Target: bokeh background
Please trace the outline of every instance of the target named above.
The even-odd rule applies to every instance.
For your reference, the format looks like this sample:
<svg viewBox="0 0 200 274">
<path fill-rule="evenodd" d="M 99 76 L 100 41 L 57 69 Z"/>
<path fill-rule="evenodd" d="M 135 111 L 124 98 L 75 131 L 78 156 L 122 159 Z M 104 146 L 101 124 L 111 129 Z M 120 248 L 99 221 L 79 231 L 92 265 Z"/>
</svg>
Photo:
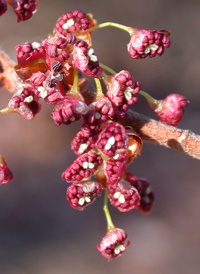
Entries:
<svg viewBox="0 0 200 274">
<path fill-rule="evenodd" d="M 106 225 L 102 209 L 103 197 L 98 198 L 95 203 L 82 212 L 72 209 L 65 198 L 67 183 L 61 180 L 61 174 L 76 157 L 70 149 L 70 142 L 80 127 L 80 123 L 67 126 L 56 126 L 50 117 L 52 106 L 43 104 L 41 113 L 32 121 L 27 121 L 16 114 L 0 115 L 0 150 L 14 175 L 14 179 L 8 184 L 0 187 L 0 274 L 67 274 L 91 273 L 100 274 L 104 273 L 165 274 L 200 274 L 200 162 L 178 152 L 161 147 L 145 143 L 141 156 L 132 163 L 129 168 L 136 176 L 147 178 L 155 190 L 156 200 L 152 213 L 148 215 L 143 215 L 135 211 L 121 213 L 110 207 L 111 212 L 115 225 L 124 229 L 128 234 L 131 245 L 121 258 L 109 262 L 101 256 L 96 247 L 106 232 Z M 63 13 L 77 9 L 92 13 L 98 22 L 113 21 L 139 28 L 154 29 L 166 29 L 171 31 L 172 44 L 162 57 L 142 60 L 132 60 L 127 53 L 126 45 L 129 41 L 128 35 L 119 30 L 108 28 L 96 31 L 93 35 L 93 46 L 101 63 L 105 63 L 116 71 L 123 69 L 129 70 L 142 85 L 142 89 L 160 99 L 171 93 L 180 93 L 187 97 L 190 102 L 179 128 L 189 129 L 200 135 L 200 84 L 199 80 L 200 64 L 200 2 L 193 0 L 187 1 L 181 0 L 135 0 L 91 1 L 39 0 L 38 11 L 30 21 L 17 24 L 17 19 L 11 8 L 0 19 L 0 46 L 5 49 L 10 56 L 15 59 L 15 45 L 28 41 L 30 42 L 42 40 L 51 32 L 58 17 Z M 135 110 L 155 118 L 144 99 L 140 98 Z M 11 95 L 1 88 L 0 108 L 5 107 Z"/>
</svg>

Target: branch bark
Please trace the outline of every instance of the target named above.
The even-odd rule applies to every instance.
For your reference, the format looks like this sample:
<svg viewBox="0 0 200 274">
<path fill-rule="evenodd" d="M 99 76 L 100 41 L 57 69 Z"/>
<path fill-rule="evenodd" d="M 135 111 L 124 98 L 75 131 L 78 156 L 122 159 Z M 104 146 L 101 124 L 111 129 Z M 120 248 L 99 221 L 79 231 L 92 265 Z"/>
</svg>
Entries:
<svg viewBox="0 0 200 274">
<path fill-rule="evenodd" d="M 185 130 L 173 127 L 152 119 L 141 114 L 131 111 L 133 110 L 127 110 L 127 118 L 122 121 L 118 121 L 125 126 L 131 126 L 141 137 L 144 141 L 165 146 L 184 153 L 192 157 L 200 160 L 200 136 L 196 134 L 189 130 Z"/>
</svg>

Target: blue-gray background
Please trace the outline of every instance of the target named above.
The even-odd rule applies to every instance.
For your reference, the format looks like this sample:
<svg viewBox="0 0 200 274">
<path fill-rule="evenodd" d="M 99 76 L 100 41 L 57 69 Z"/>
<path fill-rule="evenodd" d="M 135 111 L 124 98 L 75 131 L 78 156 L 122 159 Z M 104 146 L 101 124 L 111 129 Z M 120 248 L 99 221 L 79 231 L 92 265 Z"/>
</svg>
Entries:
<svg viewBox="0 0 200 274">
<path fill-rule="evenodd" d="M 69 126 L 56 126 L 50 117 L 52 106 L 43 104 L 42 112 L 31 122 L 15 114 L 0 116 L 0 149 L 15 177 L 9 184 L 0 187 L 0 274 L 51 274 L 108 273 L 161 274 L 198 274 L 200 270 L 200 165 L 198 161 L 182 154 L 165 148 L 145 143 L 142 153 L 129 167 L 136 176 L 148 178 L 155 191 L 156 201 L 151 215 L 142 215 L 137 212 L 121 213 L 110 207 L 115 225 L 122 228 L 128 233 L 131 244 L 122 257 L 108 263 L 97 250 L 96 246 L 107 231 L 102 209 L 103 197 L 98 198 L 95 203 L 82 212 L 78 212 L 70 207 L 65 197 L 67 183 L 61 180 L 60 175 L 75 158 L 70 148 L 70 141 L 78 130 L 80 123 Z M 160 99 L 171 93 L 180 93 L 187 97 L 191 102 L 179 127 L 192 130 L 200 135 L 200 86 L 199 82 L 200 62 L 200 5 L 199 1 L 145 0 L 81 1 L 39 0 L 38 11 L 29 22 L 16 23 L 17 19 L 10 6 L 8 12 L 0 18 L 0 45 L 15 59 L 15 45 L 28 41 L 32 42 L 44 39 L 52 29 L 58 17 L 63 13 L 77 9 L 93 13 L 98 22 L 113 21 L 139 28 L 154 29 L 166 29 L 171 31 L 172 44 L 162 57 L 142 60 L 131 60 L 125 47 L 129 40 L 127 33 L 109 28 L 96 31 L 93 36 L 93 46 L 100 61 L 116 70 L 127 69 L 141 82 L 142 89 Z M 139 103 L 133 109 L 155 118 L 144 99 L 140 98 Z M 11 94 L 2 89 L 0 107 L 5 107 Z"/>
</svg>

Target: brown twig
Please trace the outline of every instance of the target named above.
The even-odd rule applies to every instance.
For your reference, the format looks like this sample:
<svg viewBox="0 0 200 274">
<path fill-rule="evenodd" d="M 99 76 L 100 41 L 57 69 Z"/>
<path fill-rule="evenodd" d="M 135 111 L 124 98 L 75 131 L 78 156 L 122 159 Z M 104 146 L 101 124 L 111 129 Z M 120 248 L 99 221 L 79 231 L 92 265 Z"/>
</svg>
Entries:
<svg viewBox="0 0 200 274">
<path fill-rule="evenodd" d="M 16 90 L 16 86 L 17 84 L 20 80 L 15 72 L 13 68 L 16 64 L 0 47 L 0 88 L 3 87 L 5 87 L 8 91 L 13 92 Z"/>
<path fill-rule="evenodd" d="M 129 110 L 127 113 L 127 117 L 123 121 L 119 120 L 124 125 L 133 127 L 135 131 L 139 134 L 144 141 L 165 146 L 166 147 L 171 148 L 184 153 L 196 159 L 200 159 L 200 136 L 194 133 L 189 130 L 184 130 L 173 127 L 152 119 L 141 114 Z"/>
</svg>

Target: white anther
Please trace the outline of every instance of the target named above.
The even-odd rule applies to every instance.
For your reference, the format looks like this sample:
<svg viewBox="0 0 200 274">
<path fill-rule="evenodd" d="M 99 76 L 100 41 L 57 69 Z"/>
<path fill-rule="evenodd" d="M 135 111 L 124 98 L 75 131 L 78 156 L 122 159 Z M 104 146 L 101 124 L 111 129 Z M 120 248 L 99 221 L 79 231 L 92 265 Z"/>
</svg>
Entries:
<svg viewBox="0 0 200 274">
<path fill-rule="evenodd" d="M 117 199 L 120 197 L 121 193 L 119 192 L 115 192 L 113 196 L 116 200 Z"/>
<path fill-rule="evenodd" d="M 87 169 L 89 165 L 89 163 L 87 162 L 83 162 L 82 168 L 83 167 L 85 169 Z"/>
<path fill-rule="evenodd" d="M 105 146 L 105 150 L 109 150 L 111 147 L 111 146 L 108 142 Z"/>
<path fill-rule="evenodd" d="M 122 194 L 121 194 L 118 200 L 122 205 L 125 201 L 124 195 Z"/>
<path fill-rule="evenodd" d="M 93 54 L 94 54 L 94 49 L 92 48 L 90 48 L 87 53 L 89 57 L 90 56 Z"/>
<path fill-rule="evenodd" d="M 144 53 L 147 54 L 151 52 L 149 51 L 156 51 L 159 47 L 159 46 L 155 44 L 152 44 L 146 47 L 145 48 Z"/>
<path fill-rule="evenodd" d="M 37 49 L 41 46 L 38 42 L 34 42 L 31 44 L 33 49 Z"/>
<path fill-rule="evenodd" d="M 88 203 L 92 202 L 91 201 L 91 200 L 90 196 L 86 196 L 88 197 L 85 197 L 85 201 Z"/>
<path fill-rule="evenodd" d="M 90 169 L 94 168 L 94 164 L 89 162 L 88 165 L 89 169 Z"/>
<path fill-rule="evenodd" d="M 121 250 L 120 251 L 120 246 L 118 246 L 114 248 L 114 252 L 115 254 L 119 254 Z"/>
<path fill-rule="evenodd" d="M 42 98 L 44 99 L 48 94 L 47 90 L 42 86 L 40 86 L 38 87 L 38 91 L 39 91 Z"/>
<path fill-rule="evenodd" d="M 98 59 L 96 55 L 94 53 L 94 49 L 92 48 L 90 48 L 87 53 L 87 54 L 91 61 L 95 62 L 99 60 Z"/>
<path fill-rule="evenodd" d="M 129 87 L 127 87 L 124 92 L 125 97 L 128 101 L 129 100 L 132 98 L 132 93 L 133 89 Z"/>
<path fill-rule="evenodd" d="M 113 159 L 117 160 L 119 158 L 119 154 L 118 154 L 114 156 Z"/>
<path fill-rule="evenodd" d="M 89 146 L 85 143 L 83 144 L 81 144 L 78 151 L 79 153 L 83 153 L 87 148 Z"/>
<path fill-rule="evenodd" d="M 101 114 L 99 112 L 95 112 L 95 117 L 96 119 L 100 119 L 101 118 Z"/>
<path fill-rule="evenodd" d="M 108 140 L 108 143 L 111 145 L 115 144 L 115 139 L 113 135 L 112 138 L 111 136 Z"/>
<path fill-rule="evenodd" d="M 115 139 L 113 135 L 112 137 L 109 138 L 105 147 L 105 150 L 109 150 L 114 143 L 115 143 Z"/>
<path fill-rule="evenodd" d="M 82 206 L 85 202 L 85 198 L 83 197 L 81 197 L 78 202 L 78 204 Z"/>
<path fill-rule="evenodd" d="M 115 254 L 119 254 L 120 252 L 125 250 L 125 249 L 124 245 L 120 244 L 121 245 L 116 246 L 114 250 L 114 252 Z"/>
<path fill-rule="evenodd" d="M 26 97 L 24 100 L 24 102 L 31 103 L 33 100 L 33 96 L 29 95 L 31 96 Z"/>
<path fill-rule="evenodd" d="M 119 192 L 115 192 L 113 196 L 115 199 L 119 199 L 118 200 L 121 204 L 125 202 L 125 200 L 124 195 Z"/>
<path fill-rule="evenodd" d="M 63 24 L 62 28 L 67 30 L 68 29 L 73 25 L 75 24 L 73 23 L 75 23 L 73 19 L 69 19 L 65 24 Z"/>
<path fill-rule="evenodd" d="M 125 249 L 124 245 L 120 245 L 120 250 L 122 251 L 126 250 Z"/>
</svg>

